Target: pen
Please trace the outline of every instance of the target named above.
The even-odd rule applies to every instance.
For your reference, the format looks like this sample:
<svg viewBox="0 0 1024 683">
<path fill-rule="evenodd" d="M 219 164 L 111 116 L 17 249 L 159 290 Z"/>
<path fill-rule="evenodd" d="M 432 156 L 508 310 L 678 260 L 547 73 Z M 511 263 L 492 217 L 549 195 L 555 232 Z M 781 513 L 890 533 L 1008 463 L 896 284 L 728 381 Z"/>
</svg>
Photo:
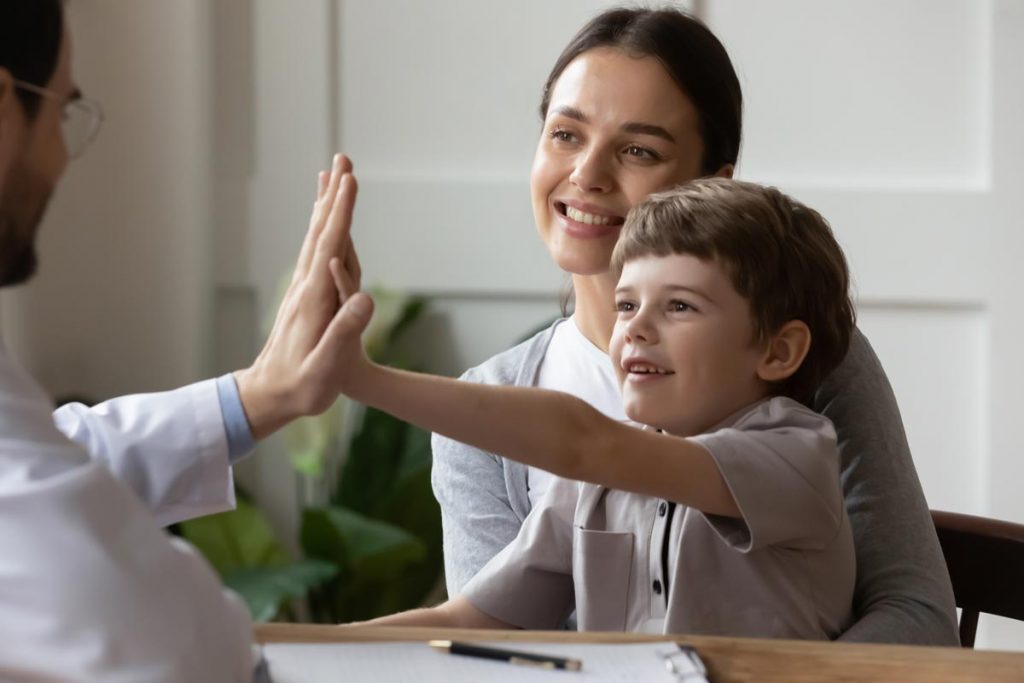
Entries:
<svg viewBox="0 0 1024 683">
<path fill-rule="evenodd" d="M 514 664 L 534 666 L 547 669 L 560 669 L 578 671 L 582 668 L 582 660 L 502 649 L 446 640 L 433 640 L 428 643 L 433 648 L 449 653 L 504 661 Z"/>
</svg>

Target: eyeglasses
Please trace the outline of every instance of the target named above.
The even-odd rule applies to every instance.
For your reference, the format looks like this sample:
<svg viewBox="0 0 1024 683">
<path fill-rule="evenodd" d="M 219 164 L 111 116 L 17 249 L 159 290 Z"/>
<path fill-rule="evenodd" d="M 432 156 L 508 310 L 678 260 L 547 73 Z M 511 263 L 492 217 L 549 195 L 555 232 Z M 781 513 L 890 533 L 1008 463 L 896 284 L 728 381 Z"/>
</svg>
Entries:
<svg viewBox="0 0 1024 683">
<path fill-rule="evenodd" d="M 62 103 L 63 108 L 61 125 L 65 144 L 70 158 L 74 159 L 80 156 L 97 135 L 104 119 L 101 105 L 96 101 L 79 97 L 69 99 L 51 90 L 23 81 L 15 80 L 14 84 L 16 88 Z"/>
</svg>

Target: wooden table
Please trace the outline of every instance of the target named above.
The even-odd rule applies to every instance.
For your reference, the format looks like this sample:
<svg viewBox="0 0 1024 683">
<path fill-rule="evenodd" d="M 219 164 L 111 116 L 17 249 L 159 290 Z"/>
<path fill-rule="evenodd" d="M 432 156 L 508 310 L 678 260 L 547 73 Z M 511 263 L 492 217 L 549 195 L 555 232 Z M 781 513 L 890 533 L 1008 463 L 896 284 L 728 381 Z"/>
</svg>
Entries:
<svg viewBox="0 0 1024 683">
<path fill-rule="evenodd" d="M 433 639 L 583 642 L 626 642 L 672 640 L 696 647 L 707 665 L 712 683 L 780 682 L 799 683 L 814 681 L 878 681 L 965 682 L 1024 681 L 1024 652 L 979 651 L 953 648 L 833 643 L 696 636 L 672 637 L 642 634 L 472 630 L 398 627 L 347 627 L 295 624 L 264 624 L 254 627 L 257 642 L 323 642 L 424 641 Z"/>
</svg>

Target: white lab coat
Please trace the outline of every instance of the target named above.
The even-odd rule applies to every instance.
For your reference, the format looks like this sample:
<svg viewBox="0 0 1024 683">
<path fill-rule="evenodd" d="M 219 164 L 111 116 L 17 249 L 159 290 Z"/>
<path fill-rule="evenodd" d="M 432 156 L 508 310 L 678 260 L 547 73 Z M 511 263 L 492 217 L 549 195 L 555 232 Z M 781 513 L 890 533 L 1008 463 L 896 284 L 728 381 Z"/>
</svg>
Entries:
<svg viewBox="0 0 1024 683">
<path fill-rule="evenodd" d="M 214 571 L 193 548 L 165 534 L 160 526 L 233 507 L 234 499 L 225 434 L 215 381 L 201 382 L 175 391 L 114 399 L 92 409 L 72 405 L 54 413 L 47 394 L 0 349 L 0 681 L 51 680 L 138 682 L 159 681 L 250 681 L 251 625 L 247 611 L 237 596 L 224 592 Z"/>
</svg>

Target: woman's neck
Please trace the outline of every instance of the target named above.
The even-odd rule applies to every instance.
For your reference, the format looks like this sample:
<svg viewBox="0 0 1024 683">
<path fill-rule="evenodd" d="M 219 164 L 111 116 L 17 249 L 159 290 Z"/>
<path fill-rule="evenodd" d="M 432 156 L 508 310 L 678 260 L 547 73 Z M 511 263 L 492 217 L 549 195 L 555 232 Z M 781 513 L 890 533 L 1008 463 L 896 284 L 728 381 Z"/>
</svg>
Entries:
<svg viewBox="0 0 1024 683">
<path fill-rule="evenodd" d="M 611 273 L 599 275 L 573 275 L 573 284 L 575 292 L 575 307 L 573 316 L 576 324 L 581 333 L 596 346 L 604 351 L 608 350 L 609 343 L 616 316 L 614 305 L 614 294 L 616 279 Z"/>
</svg>

